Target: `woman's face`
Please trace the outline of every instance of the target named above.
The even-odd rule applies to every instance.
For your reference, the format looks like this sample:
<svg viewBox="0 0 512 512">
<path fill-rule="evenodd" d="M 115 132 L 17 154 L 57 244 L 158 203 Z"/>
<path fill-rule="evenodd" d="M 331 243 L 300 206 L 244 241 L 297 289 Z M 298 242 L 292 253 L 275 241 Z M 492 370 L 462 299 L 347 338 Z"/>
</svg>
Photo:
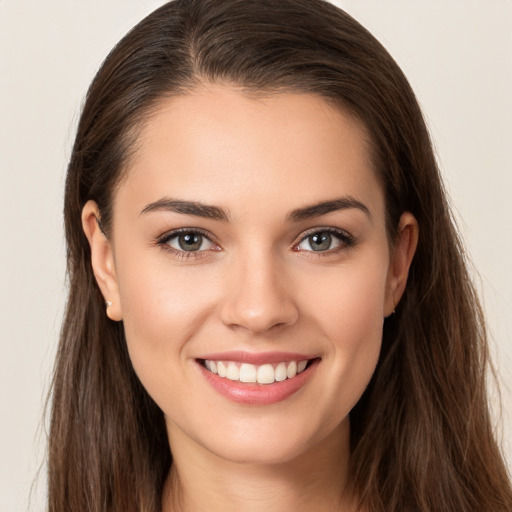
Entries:
<svg viewBox="0 0 512 512">
<path fill-rule="evenodd" d="M 370 162 L 367 134 L 358 122 L 313 95 L 278 94 L 254 100 L 228 87 L 212 86 L 164 102 L 141 131 L 137 151 L 114 198 L 113 236 L 108 242 L 91 221 L 94 204 L 84 209 L 84 226 L 92 245 L 94 269 L 105 298 L 114 303 L 108 310 L 109 317 L 123 320 L 131 361 L 144 387 L 163 411 L 171 442 L 190 444 L 230 460 L 261 462 L 289 461 L 347 428 L 348 414 L 367 386 L 379 356 L 384 318 L 391 313 L 402 292 L 414 237 L 413 218 L 402 216 L 402 245 L 392 251 L 386 233 L 383 191 Z"/>
</svg>

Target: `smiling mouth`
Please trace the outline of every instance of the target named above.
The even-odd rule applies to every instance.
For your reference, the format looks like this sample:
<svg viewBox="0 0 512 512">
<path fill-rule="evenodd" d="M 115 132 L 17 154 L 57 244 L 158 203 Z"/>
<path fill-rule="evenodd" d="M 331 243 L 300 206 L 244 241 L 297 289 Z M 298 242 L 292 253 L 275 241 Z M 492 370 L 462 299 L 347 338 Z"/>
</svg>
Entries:
<svg viewBox="0 0 512 512">
<path fill-rule="evenodd" d="M 260 365 L 256 365 L 247 363 L 239 363 L 232 361 L 217 361 L 204 359 L 200 361 L 205 368 L 210 372 L 222 378 L 243 383 L 249 383 L 266 385 L 284 381 L 295 377 L 308 368 L 315 359 L 281 362 L 272 364 L 268 363 Z"/>
</svg>

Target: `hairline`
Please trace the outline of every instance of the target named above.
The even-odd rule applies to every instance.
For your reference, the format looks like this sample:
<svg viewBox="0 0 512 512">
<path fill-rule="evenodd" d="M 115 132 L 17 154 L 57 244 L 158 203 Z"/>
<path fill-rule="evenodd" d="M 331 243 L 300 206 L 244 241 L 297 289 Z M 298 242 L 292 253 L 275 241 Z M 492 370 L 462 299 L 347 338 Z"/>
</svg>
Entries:
<svg viewBox="0 0 512 512">
<path fill-rule="evenodd" d="M 134 113 L 134 118 L 120 138 L 120 143 L 125 149 L 125 154 L 120 164 L 114 184 L 110 203 L 111 215 L 113 214 L 115 199 L 118 189 L 129 176 L 133 161 L 144 142 L 143 133 L 148 125 L 161 110 L 164 105 L 168 107 L 175 100 L 193 95 L 199 92 L 209 92 L 212 86 L 220 86 L 233 90 L 248 99 L 258 101 L 277 96 L 294 94 L 314 97 L 322 101 L 329 107 L 338 113 L 346 116 L 357 125 L 361 132 L 368 158 L 368 164 L 378 181 L 384 195 L 385 209 L 385 215 L 388 216 L 388 207 L 386 199 L 385 183 L 382 175 L 378 171 L 379 167 L 377 153 L 377 144 L 372 135 L 370 128 L 355 109 L 341 99 L 315 91 L 309 90 L 307 86 L 279 84 L 262 86 L 241 83 L 231 80 L 217 80 L 202 76 L 194 76 L 185 83 L 180 85 L 173 90 L 169 90 L 152 99 Z M 390 247 L 393 246 L 394 237 L 388 226 L 387 234 Z M 110 225 L 110 236 L 113 229 Z"/>
</svg>

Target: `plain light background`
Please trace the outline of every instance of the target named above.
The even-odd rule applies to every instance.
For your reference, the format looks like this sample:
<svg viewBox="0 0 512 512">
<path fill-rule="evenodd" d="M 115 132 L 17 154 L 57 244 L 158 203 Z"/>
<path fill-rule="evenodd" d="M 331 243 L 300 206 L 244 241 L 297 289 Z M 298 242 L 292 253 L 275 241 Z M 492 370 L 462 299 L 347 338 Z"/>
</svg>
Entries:
<svg viewBox="0 0 512 512">
<path fill-rule="evenodd" d="M 0 196 L 1 218 L 0 285 L 0 512 L 43 511 L 45 494 L 44 466 L 29 504 L 29 495 L 38 469 L 44 460 L 45 428 L 42 418 L 66 295 L 64 249 L 61 211 L 65 170 L 82 101 L 91 78 L 107 53 L 129 28 L 164 1 L 158 0 L 60 0 L 0 0 Z M 429 125 L 462 234 L 481 280 L 480 285 L 492 336 L 492 350 L 501 380 L 503 407 L 502 423 L 507 459 L 512 463 L 512 345 L 512 234 L 512 149 L 512 2 L 508 0 L 432 0 L 427 3 L 416 0 L 348 0 L 335 2 L 354 16 L 386 46 L 407 75 L 423 107 Z"/>
</svg>

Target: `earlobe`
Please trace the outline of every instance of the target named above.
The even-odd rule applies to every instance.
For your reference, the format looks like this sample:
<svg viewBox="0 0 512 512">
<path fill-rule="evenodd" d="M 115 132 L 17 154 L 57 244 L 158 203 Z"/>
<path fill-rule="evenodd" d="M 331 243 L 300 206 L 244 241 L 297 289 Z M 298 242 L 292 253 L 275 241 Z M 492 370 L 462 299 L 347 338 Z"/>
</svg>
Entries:
<svg viewBox="0 0 512 512">
<path fill-rule="evenodd" d="M 95 201 L 90 200 L 85 205 L 82 211 L 82 226 L 89 243 L 91 252 L 91 262 L 95 278 L 105 300 L 106 313 L 110 319 L 117 321 L 122 320 L 122 311 L 120 302 L 114 257 L 110 241 L 101 229 L 99 221 L 100 217 L 99 209 Z"/>
<path fill-rule="evenodd" d="M 405 290 L 410 266 L 411 264 L 418 244 L 419 230 L 417 221 L 411 213 L 406 212 L 402 214 L 399 222 L 397 238 L 392 253 L 388 275 L 387 290 L 385 308 L 385 317 L 391 315 L 399 302 Z"/>
</svg>

